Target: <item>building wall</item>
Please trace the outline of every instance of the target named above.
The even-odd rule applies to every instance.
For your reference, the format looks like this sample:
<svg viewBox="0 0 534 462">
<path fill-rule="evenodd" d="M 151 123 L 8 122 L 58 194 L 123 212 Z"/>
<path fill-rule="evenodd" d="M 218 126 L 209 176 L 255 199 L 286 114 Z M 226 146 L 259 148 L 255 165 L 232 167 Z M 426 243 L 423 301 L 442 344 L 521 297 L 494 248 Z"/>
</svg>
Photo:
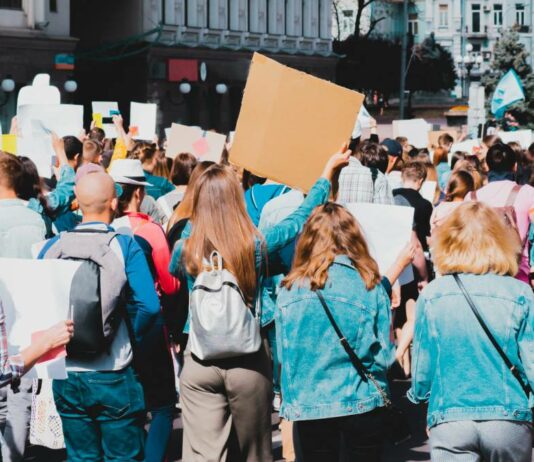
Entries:
<svg viewBox="0 0 534 462">
<path fill-rule="evenodd" d="M 333 38 L 342 41 L 344 40 L 354 33 L 356 19 L 358 8 L 358 0 L 334 0 L 332 6 L 332 13 L 333 17 L 332 22 L 332 34 Z M 360 33 L 367 33 L 369 27 L 371 11 L 371 7 L 369 6 L 363 9 L 360 24 Z"/>
<path fill-rule="evenodd" d="M 520 32 L 521 39 L 530 55 L 531 65 L 534 65 L 533 44 L 533 24 L 534 12 L 532 0 L 417 0 L 410 4 L 410 15 L 409 22 L 414 32 L 414 39 L 417 44 L 433 32 L 438 42 L 452 53 L 454 58 L 465 53 L 465 44 L 469 43 L 473 45 L 472 57 L 482 56 L 483 62 L 479 69 L 474 70 L 475 75 L 484 72 L 488 67 L 491 60 L 494 46 L 504 30 L 508 29 L 517 24 L 517 20 L 520 15 L 518 5 L 524 5 L 523 26 Z M 402 22 L 402 2 L 395 2 L 378 0 L 372 4 L 373 8 L 372 17 L 375 18 L 385 14 L 388 18 L 381 22 L 375 30 L 374 34 L 393 39 L 400 37 Z M 462 39 L 462 14 L 465 19 Z"/>
</svg>

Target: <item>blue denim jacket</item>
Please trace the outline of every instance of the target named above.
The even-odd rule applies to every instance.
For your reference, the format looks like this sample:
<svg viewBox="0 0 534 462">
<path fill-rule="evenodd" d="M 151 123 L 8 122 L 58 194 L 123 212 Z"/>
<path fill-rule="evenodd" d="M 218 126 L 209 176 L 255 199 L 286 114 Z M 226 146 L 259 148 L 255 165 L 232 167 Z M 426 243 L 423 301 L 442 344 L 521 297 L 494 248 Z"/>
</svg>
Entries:
<svg viewBox="0 0 534 462">
<path fill-rule="evenodd" d="M 427 286 L 417 301 L 415 332 L 413 345 L 412 386 L 408 393 L 408 398 L 415 403 L 429 400 L 427 421 L 429 428 L 446 421 L 470 420 L 505 420 L 528 421 L 532 419 L 530 408 L 534 405 L 533 396 L 529 400 L 485 334 L 451 275 L 441 277 Z M 534 297 L 528 285 L 511 277 L 491 274 L 482 275 L 462 274 L 460 276 L 483 318 L 494 336 L 510 359 L 520 370 L 523 376 L 534 388 Z"/>
<path fill-rule="evenodd" d="M 282 402 L 281 415 L 288 420 L 308 420 L 337 417 L 368 412 L 385 404 L 372 381 L 363 382 L 342 346 L 315 293 L 309 289 L 308 283 L 301 287 L 297 282 L 290 290 L 282 288 L 278 296 L 275 322 L 276 326 L 278 352 L 282 366 L 281 376 Z M 338 325 L 352 347 L 386 392 L 388 388 L 386 376 L 387 370 L 394 360 L 394 347 L 390 340 L 390 301 L 382 283 L 368 291 L 359 273 L 352 265 L 347 256 L 338 256 L 329 270 L 328 280 L 322 293 Z"/>
<path fill-rule="evenodd" d="M 269 258 L 273 256 L 290 242 L 301 232 L 304 225 L 314 208 L 325 203 L 328 199 L 330 191 L 330 182 L 324 178 L 319 178 L 300 207 L 292 214 L 278 224 L 268 229 L 263 235 L 265 245 L 261 246 L 258 240 L 256 255 L 256 271 L 266 272 L 266 264 Z M 191 225 L 189 222 L 182 235 L 182 239 L 177 242 L 172 253 L 171 261 L 169 265 L 169 272 L 178 278 L 183 270 L 186 275 L 189 291 L 191 291 L 194 284 L 194 277 L 186 273 L 181 261 L 183 246 L 185 241 L 190 234 L 191 230 Z M 263 327 L 272 322 L 274 315 L 273 310 L 269 309 L 261 312 L 261 323 Z M 263 287 L 260 290 L 261 297 L 267 296 Z"/>
</svg>

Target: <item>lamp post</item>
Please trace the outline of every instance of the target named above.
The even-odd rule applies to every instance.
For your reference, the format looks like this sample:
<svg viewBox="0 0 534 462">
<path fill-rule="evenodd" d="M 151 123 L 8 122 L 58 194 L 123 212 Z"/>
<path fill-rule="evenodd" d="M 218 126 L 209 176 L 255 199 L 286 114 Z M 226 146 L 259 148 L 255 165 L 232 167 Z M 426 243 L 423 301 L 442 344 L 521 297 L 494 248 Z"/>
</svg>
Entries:
<svg viewBox="0 0 534 462">
<path fill-rule="evenodd" d="M 466 54 L 462 55 L 457 55 L 455 58 L 456 63 L 460 73 L 462 96 L 468 96 L 468 91 L 470 83 L 471 77 L 471 72 L 474 68 L 478 69 L 482 66 L 483 59 L 481 55 L 475 55 L 473 52 L 473 44 L 467 43 L 465 47 Z"/>
</svg>

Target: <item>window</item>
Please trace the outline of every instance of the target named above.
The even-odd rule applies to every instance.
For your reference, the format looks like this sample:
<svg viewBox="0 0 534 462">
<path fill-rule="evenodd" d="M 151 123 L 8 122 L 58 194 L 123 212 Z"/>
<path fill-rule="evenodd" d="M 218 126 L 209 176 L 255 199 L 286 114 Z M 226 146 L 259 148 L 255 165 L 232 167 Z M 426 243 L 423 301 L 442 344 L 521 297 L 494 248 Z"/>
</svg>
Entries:
<svg viewBox="0 0 534 462">
<path fill-rule="evenodd" d="M 49 11 L 55 13 L 57 13 L 57 0 L 49 0 Z"/>
<path fill-rule="evenodd" d="M 343 10 L 342 12 L 343 16 L 348 18 L 352 18 L 354 14 L 354 11 L 352 10 Z"/>
<path fill-rule="evenodd" d="M 516 4 L 515 7 L 515 20 L 516 24 L 520 26 L 524 26 L 525 24 L 525 5 L 523 4 Z"/>
<path fill-rule="evenodd" d="M 440 4 L 439 7 L 439 27 L 442 28 L 448 28 L 449 22 L 449 8 L 447 4 Z"/>
<path fill-rule="evenodd" d="M 14 9 L 21 10 L 22 8 L 22 0 L 0 0 L 0 9 Z"/>
<path fill-rule="evenodd" d="M 480 33 L 481 31 L 481 11 L 480 4 L 473 4 L 471 5 L 472 15 L 472 32 L 475 33 Z"/>
<path fill-rule="evenodd" d="M 501 4 L 494 4 L 493 7 L 493 22 L 494 26 L 502 26 L 503 24 L 503 5 Z"/>
<path fill-rule="evenodd" d="M 408 21 L 408 33 L 415 36 L 418 35 L 418 17 L 417 13 L 411 13 L 413 14 L 409 14 Z"/>
</svg>

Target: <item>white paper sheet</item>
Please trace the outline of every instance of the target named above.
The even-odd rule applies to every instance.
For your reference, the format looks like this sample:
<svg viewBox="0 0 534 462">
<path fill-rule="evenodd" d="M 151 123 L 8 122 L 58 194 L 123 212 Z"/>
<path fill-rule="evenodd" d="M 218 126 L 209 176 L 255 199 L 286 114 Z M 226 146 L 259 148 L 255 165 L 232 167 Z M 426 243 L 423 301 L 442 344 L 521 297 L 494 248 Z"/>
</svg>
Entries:
<svg viewBox="0 0 534 462">
<path fill-rule="evenodd" d="M 476 139 L 472 140 L 466 140 L 452 145 L 448 157 L 449 165 L 451 160 L 452 155 L 456 152 L 465 152 L 471 155 L 473 155 L 477 153 L 481 146 L 481 142 L 480 139 Z"/>
<path fill-rule="evenodd" d="M 133 135 L 133 138 L 143 140 L 152 141 L 156 133 L 157 104 L 149 103 L 143 103 L 131 102 L 130 109 L 130 131 L 133 127 L 137 127 L 137 134 Z"/>
<path fill-rule="evenodd" d="M 533 135 L 532 130 L 516 130 L 518 131 L 504 132 L 498 132 L 497 134 L 501 139 L 504 143 L 515 142 L 519 143 L 523 149 L 527 149 L 531 144 L 533 140 Z"/>
<path fill-rule="evenodd" d="M 92 101 L 92 110 L 93 114 L 97 113 L 102 115 L 103 118 L 111 118 L 113 114 L 112 112 L 118 112 L 118 103 L 114 102 Z M 104 130 L 106 138 L 117 138 L 117 132 L 115 127 L 113 123 L 102 123 L 102 129 Z"/>
<path fill-rule="evenodd" d="M 58 105 L 35 104 L 19 106 L 17 113 L 17 124 L 18 128 L 17 139 L 17 154 L 31 158 L 35 163 L 41 177 L 51 178 L 51 164 L 54 153 L 51 142 L 50 132 L 54 132 L 60 137 L 71 135 L 78 136 L 83 128 L 83 105 Z"/>
<path fill-rule="evenodd" d="M 41 260 L 0 258 L 0 295 L 6 318 L 6 327 L 8 338 L 8 350 L 10 354 L 15 354 L 31 343 L 31 337 L 32 333 L 47 329 L 68 317 L 70 293 L 72 280 L 75 272 L 80 266 L 79 262 L 60 260 Z M 25 375 L 31 378 L 49 378 L 66 379 L 65 358 L 60 358 L 54 360 L 38 364 Z"/>
<path fill-rule="evenodd" d="M 424 148 L 428 147 L 429 141 L 429 134 L 431 125 L 423 119 L 413 119 L 409 120 L 393 120 L 393 137 L 397 137 L 401 136 L 407 138 L 409 143 L 410 144 L 417 148 Z"/>
<path fill-rule="evenodd" d="M 402 250 L 411 240 L 414 212 L 414 208 L 401 206 L 363 203 L 346 204 L 347 209 L 355 216 L 363 231 L 372 257 L 377 261 L 381 274 L 383 274 L 391 267 Z"/>
</svg>

